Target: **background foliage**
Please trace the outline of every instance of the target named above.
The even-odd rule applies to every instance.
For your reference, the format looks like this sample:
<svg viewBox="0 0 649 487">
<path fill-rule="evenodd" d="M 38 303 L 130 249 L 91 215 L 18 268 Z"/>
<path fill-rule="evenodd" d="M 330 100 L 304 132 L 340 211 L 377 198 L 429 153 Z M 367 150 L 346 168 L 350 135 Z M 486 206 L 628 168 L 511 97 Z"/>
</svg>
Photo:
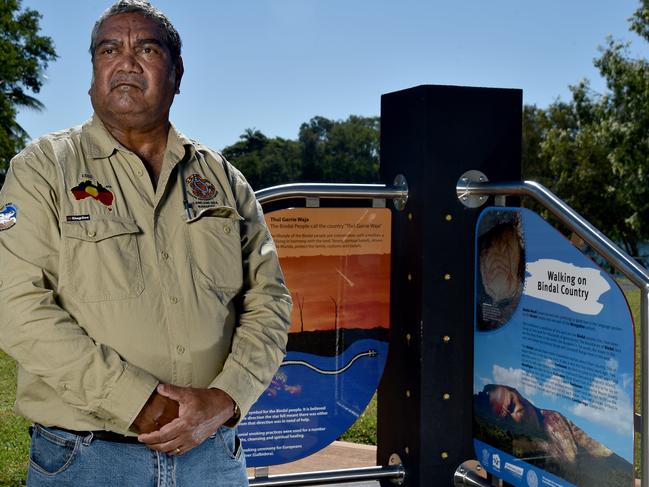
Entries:
<svg viewBox="0 0 649 487">
<path fill-rule="evenodd" d="M 223 150 L 223 155 L 241 170 L 255 190 L 275 185 L 297 181 L 310 182 L 330 182 L 365 183 L 378 181 L 379 157 L 379 117 L 364 117 L 352 115 L 348 119 L 339 121 L 331 120 L 318 115 L 300 126 L 298 139 L 268 138 L 258 130 L 248 129 L 241 136 L 239 141 Z"/>
<path fill-rule="evenodd" d="M 567 102 L 558 101 L 543 109 L 526 105 L 524 112 L 523 171 L 526 178 L 540 181 L 576 209 L 605 234 L 623 245 L 626 251 L 633 256 L 639 256 L 638 244 L 649 239 L 649 64 L 646 59 L 635 59 L 630 55 L 629 44 L 609 38 L 600 49 L 600 55 L 594 62 L 606 82 L 608 89 L 605 93 L 597 93 L 590 89 L 589 81 L 585 80 L 571 87 L 572 99 Z M 630 19 L 631 29 L 649 43 L 649 0 L 642 0 L 639 7 Z"/>
<path fill-rule="evenodd" d="M 42 104 L 26 92 L 38 93 L 42 85 L 44 72 L 49 62 L 56 58 L 53 41 L 48 37 L 38 35 L 40 14 L 30 8 L 20 12 L 21 0 L 0 0 L 0 184 L 2 183 L 9 160 L 25 145 L 29 136 L 16 120 L 18 108 L 29 108 L 39 110 L 43 108 Z"/>
</svg>

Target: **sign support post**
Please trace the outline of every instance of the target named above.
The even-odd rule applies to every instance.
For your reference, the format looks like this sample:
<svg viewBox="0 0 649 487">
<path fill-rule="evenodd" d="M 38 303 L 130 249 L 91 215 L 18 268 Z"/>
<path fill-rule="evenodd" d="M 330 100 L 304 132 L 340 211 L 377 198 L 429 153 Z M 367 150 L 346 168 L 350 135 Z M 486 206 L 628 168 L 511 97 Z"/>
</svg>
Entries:
<svg viewBox="0 0 649 487">
<path fill-rule="evenodd" d="M 389 357 L 379 390 L 378 417 L 378 463 L 386 466 L 394 454 L 401 459 L 407 473 L 404 486 L 452 486 L 454 470 L 464 461 L 474 457 L 472 427 L 473 370 L 474 230 L 479 210 L 465 208 L 458 201 L 455 190 L 458 177 L 470 169 L 482 171 L 495 181 L 520 180 L 522 92 L 518 90 L 426 85 L 383 95 L 381 103 L 381 180 L 391 183 L 398 174 L 404 175 L 409 187 L 409 200 L 403 211 L 394 211 L 392 234 L 391 331 Z"/>
</svg>

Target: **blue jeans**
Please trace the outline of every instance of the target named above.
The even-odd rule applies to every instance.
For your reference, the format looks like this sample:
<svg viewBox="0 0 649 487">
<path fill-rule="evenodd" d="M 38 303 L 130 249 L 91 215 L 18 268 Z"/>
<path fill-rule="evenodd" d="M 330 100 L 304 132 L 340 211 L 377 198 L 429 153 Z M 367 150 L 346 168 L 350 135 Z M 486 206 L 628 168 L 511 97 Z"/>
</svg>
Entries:
<svg viewBox="0 0 649 487">
<path fill-rule="evenodd" d="M 27 483 L 29 487 L 51 486 L 98 487 L 106 486 L 163 487 L 216 486 L 239 487 L 248 485 L 244 454 L 235 430 L 223 427 L 197 447 L 179 456 L 165 454 L 154 451 L 142 444 L 121 443 L 98 440 L 91 434 L 80 436 L 58 429 L 35 425 L 32 434 Z"/>
</svg>

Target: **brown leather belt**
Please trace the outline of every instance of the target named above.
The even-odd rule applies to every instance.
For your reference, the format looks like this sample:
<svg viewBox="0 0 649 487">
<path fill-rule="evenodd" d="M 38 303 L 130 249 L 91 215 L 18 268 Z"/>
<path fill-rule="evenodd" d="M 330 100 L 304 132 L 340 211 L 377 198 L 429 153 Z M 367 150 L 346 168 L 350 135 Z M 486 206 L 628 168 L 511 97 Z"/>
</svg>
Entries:
<svg viewBox="0 0 649 487">
<path fill-rule="evenodd" d="M 56 429 L 75 435 L 83 437 L 86 437 L 92 434 L 94 439 L 103 441 L 133 444 L 144 444 L 139 442 L 136 436 L 126 436 L 110 431 L 101 430 L 93 431 L 77 431 L 59 427 L 57 425 Z M 34 427 L 30 427 L 29 431 L 31 436 Z"/>
</svg>

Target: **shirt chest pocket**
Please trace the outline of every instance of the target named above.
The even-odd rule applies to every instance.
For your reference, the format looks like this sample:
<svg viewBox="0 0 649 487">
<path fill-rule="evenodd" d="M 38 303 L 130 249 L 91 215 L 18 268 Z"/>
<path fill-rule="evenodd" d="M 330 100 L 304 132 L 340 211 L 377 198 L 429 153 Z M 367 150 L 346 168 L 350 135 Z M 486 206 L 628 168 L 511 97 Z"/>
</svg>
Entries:
<svg viewBox="0 0 649 487">
<path fill-rule="evenodd" d="M 60 283 L 62 287 L 69 288 L 74 296 L 81 301 L 87 302 L 115 300 L 137 297 L 144 291 L 144 283 L 137 239 L 136 234 L 140 233 L 140 229 L 133 221 L 114 218 L 105 218 L 100 220 L 64 223 L 62 230 L 63 240 L 65 248 L 64 262 L 66 279 Z"/>
<path fill-rule="evenodd" d="M 201 213 L 199 217 L 186 223 L 186 237 L 191 261 L 191 265 L 195 275 L 209 288 L 215 290 L 238 290 L 242 287 L 243 277 L 243 268 L 241 248 L 240 223 L 243 219 L 234 208 L 224 207 L 218 207 Z"/>
</svg>

